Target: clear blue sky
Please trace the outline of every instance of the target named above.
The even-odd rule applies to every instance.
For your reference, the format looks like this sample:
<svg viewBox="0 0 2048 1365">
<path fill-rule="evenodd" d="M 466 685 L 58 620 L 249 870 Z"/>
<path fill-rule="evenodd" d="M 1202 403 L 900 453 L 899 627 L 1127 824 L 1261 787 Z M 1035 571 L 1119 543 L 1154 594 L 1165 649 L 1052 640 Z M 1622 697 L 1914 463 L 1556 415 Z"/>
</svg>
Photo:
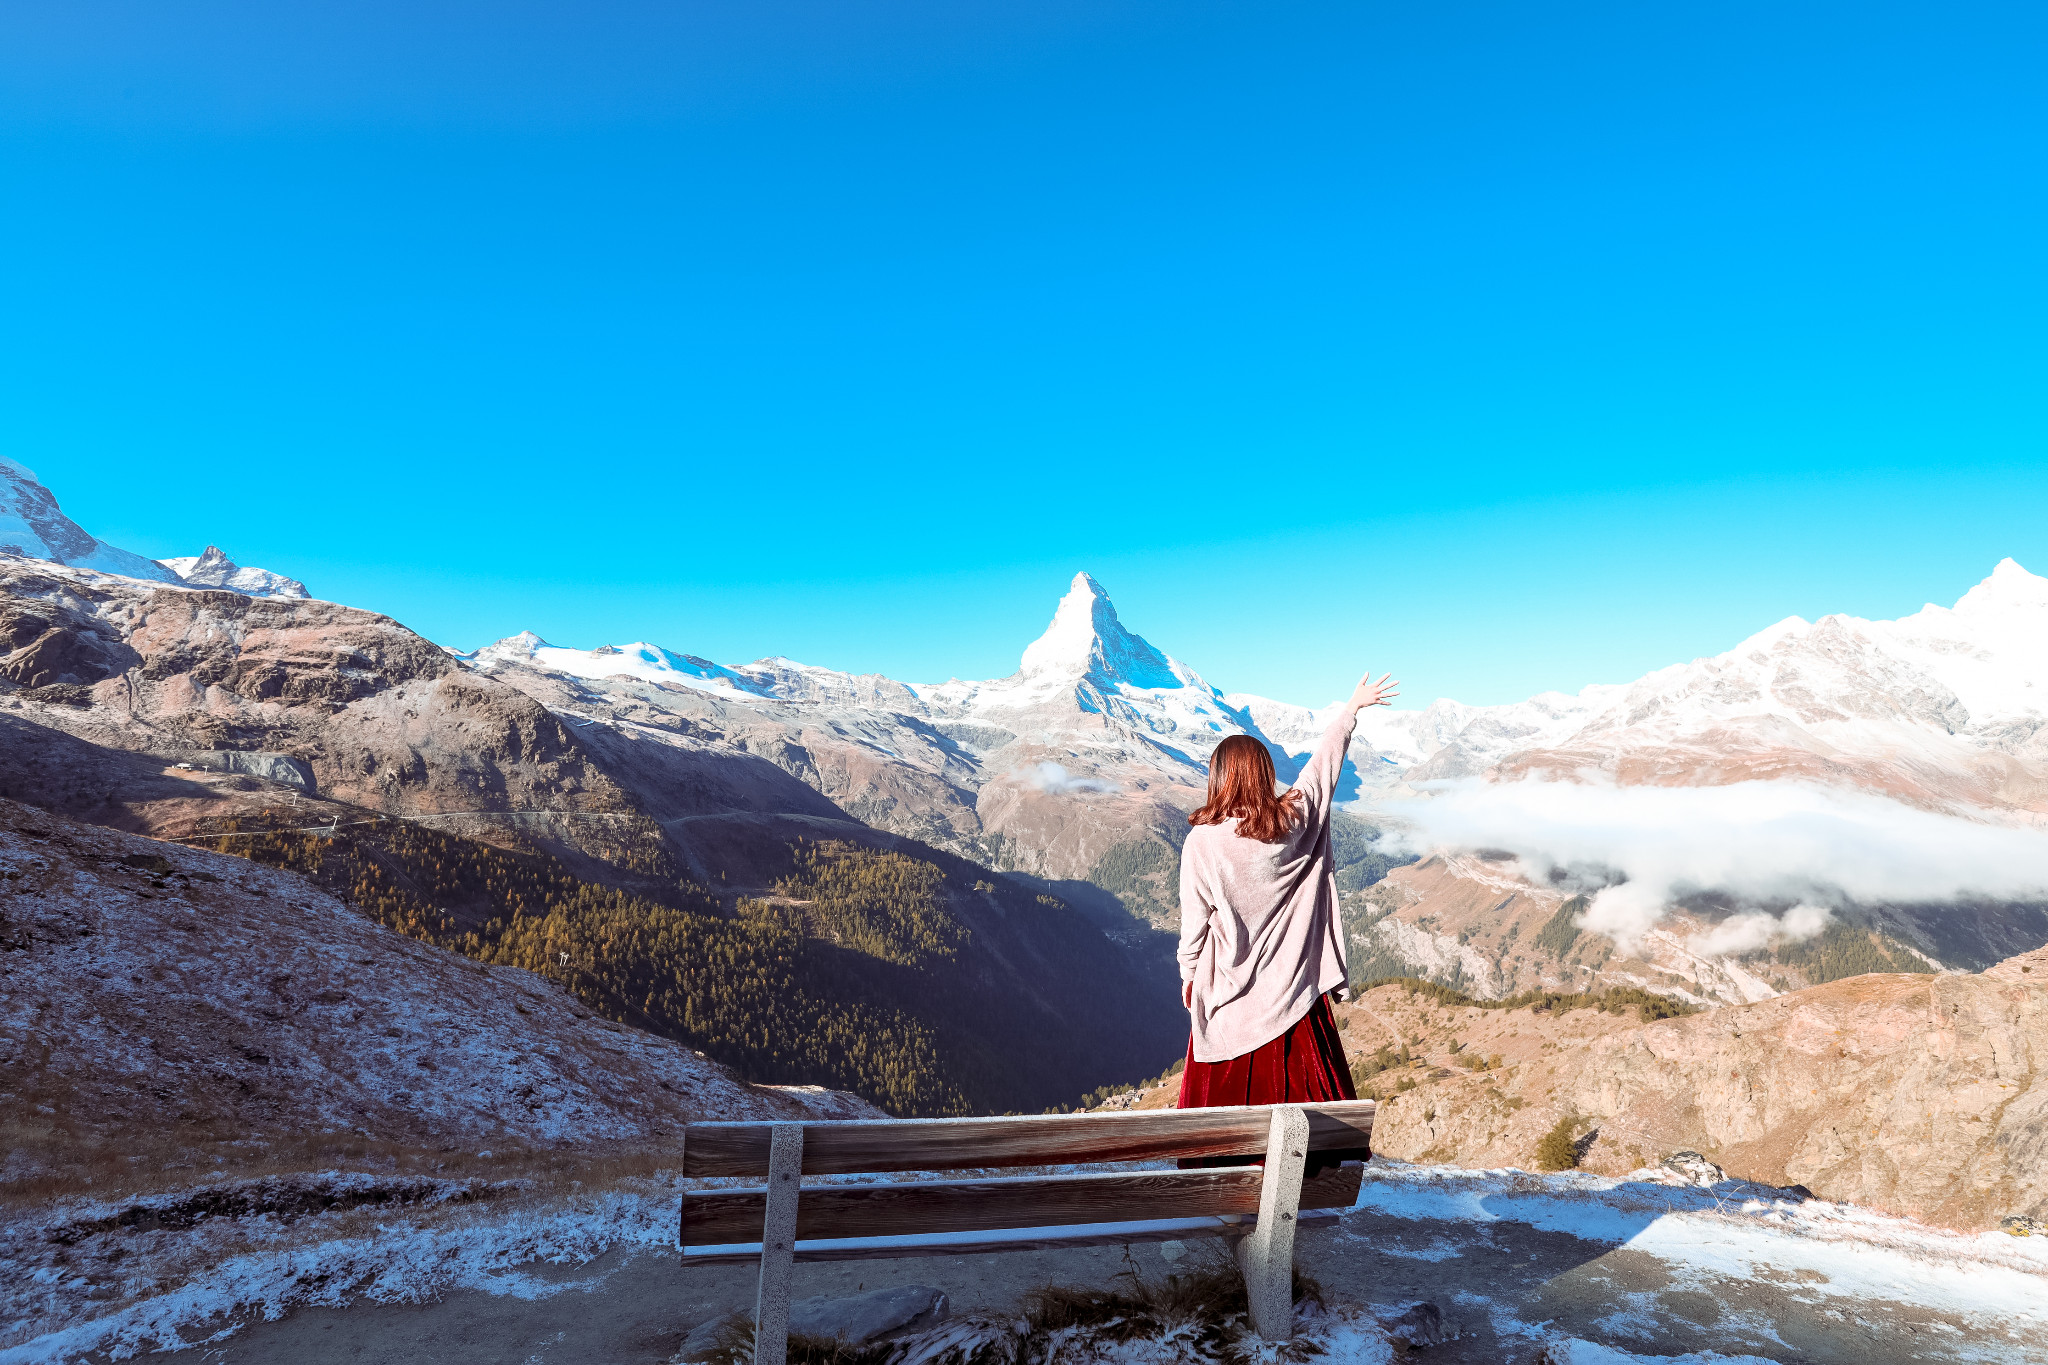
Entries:
<svg viewBox="0 0 2048 1365">
<path fill-rule="evenodd" d="M 2048 15 L 2040 4 L 1304 4 L 1031 0 L 229 4 L 22 0 L 0 16 L 0 451 L 35 468 L 89 530 L 146 554 L 196 553 L 206 542 L 465 647 L 525 628 L 573 645 L 642 638 L 731 662 L 771 653 L 913 679 L 1007 674 L 1076 568 L 1101 578 L 1130 624 L 1225 687 L 1316 703 L 1340 694 L 1359 662 L 1396 668 L 1414 700 L 1502 701 L 1711 653 L 1788 613 L 1893 615 L 1957 596 L 2005 554 L 2048 573 Z"/>
</svg>

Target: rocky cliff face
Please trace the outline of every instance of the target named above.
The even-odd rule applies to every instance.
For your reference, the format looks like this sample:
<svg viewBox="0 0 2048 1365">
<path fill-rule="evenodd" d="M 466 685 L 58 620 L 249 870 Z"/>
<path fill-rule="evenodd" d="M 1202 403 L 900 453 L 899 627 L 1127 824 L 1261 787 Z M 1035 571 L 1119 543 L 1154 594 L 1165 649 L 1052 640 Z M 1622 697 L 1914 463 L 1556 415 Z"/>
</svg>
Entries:
<svg viewBox="0 0 2048 1365">
<path fill-rule="evenodd" d="M 1562 1118 L 1577 1116 L 1586 1168 L 1619 1175 L 1683 1148 L 1703 1152 L 1734 1176 L 1779 1185 L 1802 1184 L 1821 1196 L 1958 1228 L 1988 1228 L 2007 1215 L 2048 1216 L 2048 952 L 2036 952 L 1979 974 L 1861 975 L 1743 1006 L 1534 1046 L 1490 1069 L 1460 1075 L 1447 1067 L 1385 1104 L 1375 1125 L 1375 1149 L 1392 1157 L 1482 1167 L 1531 1164 L 1538 1140 Z M 1468 1027 L 1511 1028 L 1504 1012 L 1469 1011 Z"/>
</svg>

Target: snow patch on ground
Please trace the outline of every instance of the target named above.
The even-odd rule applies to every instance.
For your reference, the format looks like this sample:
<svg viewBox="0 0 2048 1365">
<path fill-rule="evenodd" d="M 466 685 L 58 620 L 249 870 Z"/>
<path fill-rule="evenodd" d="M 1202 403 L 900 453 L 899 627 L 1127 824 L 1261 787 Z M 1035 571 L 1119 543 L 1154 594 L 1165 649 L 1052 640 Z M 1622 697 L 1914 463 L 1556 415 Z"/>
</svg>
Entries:
<svg viewBox="0 0 2048 1365">
<path fill-rule="evenodd" d="M 2048 1239 L 1950 1232 L 1844 1204 L 1780 1197 L 1748 1182 L 1727 1181 L 1710 1188 L 1664 1185 L 1644 1171 L 1623 1179 L 1577 1174 L 1538 1176 L 1514 1170 L 1472 1172 L 1375 1160 L 1368 1168 L 1357 1206 L 1410 1219 L 1480 1223 L 1512 1221 L 1586 1240 L 1645 1251 L 1670 1264 L 1681 1279 L 1745 1279 L 1779 1283 L 1793 1296 L 1886 1300 L 1979 1319 L 2048 1326 Z"/>
</svg>

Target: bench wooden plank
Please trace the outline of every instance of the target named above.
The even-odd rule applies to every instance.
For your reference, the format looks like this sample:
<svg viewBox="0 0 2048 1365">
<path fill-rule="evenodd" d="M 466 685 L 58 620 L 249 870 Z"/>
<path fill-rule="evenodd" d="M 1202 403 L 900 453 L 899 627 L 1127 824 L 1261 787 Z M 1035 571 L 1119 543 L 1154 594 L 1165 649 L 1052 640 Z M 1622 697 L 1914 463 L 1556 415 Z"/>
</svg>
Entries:
<svg viewBox="0 0 2048 1365">
<path fill-rule="evenodd" d="M 1256 1215 L 1259 1209 L 1262 1167 L 1239 1166 L 1197 1170 L 1003 1178 L 957 1182 L 897 1182 L 867 1185 L 820 1185 L 803 1188 L 795 1232 L 799 1240 L 908 1236 L 1223 1215 Z M 755 1188 L 686 1192 L 682 1202 L 679 1241 L 688 1247 L 759 1241 L 766 1208 L 766 1190 Z M 1328 1171 L 1302 1184 L 1302 1208 L 1347 1207 L 1357 1199 L 1362 1173 L 1357 1166 Z"/>
<path fill-rule="evenodd" d="M 970 1234 L 937 1234 L 892 1238 L 821 1239 L 797 1242 L 794 1257 L 798 1263 L 961 1255 L 1079 1247 L 1140 1244 L 1150 1242 L 1244 1237 L 1252 1226 L 1250 1218 L 1211 1217 L 1081 1225 L 1059 1228 L 1022 1228 Z M 683 1248 L 683 1261 L 690 1265 L 747 1263 L 759 1258 L 759 1243 Z M 1303 1211 L 1297 1222 L 1304 1227 L 1333 1224 L 1341 1217 L 1342 1209 Z"/>
<path fill-rule="evenodd" d="M 1056 1250 L 1062 1246 L 1132 1246 L 1141 1242 L 1191 1242 L 1197 1238 L 1240 1238 L 1252 1229 L 1250 1218 L 1154 1218 L 1140 1224 L 1076 1224 L 1070 1228 L 1007 1228 L 998 1232 L 949 1232 L 927 1236 L 854 1236 L 797 1243 L 797 1261 L 900 1261 L 906 1257 L 965 1257 L 1002 1250 Z M 683 1246 L 683 1265 L 741 1265 L 760 1258 L 760 1242 L 719 1246 Z M 1302 1209 L 1298 1223 L 1305 1228 L 1328 1226 L 1343 1217 L 1343 1209 Z"/>
<path fill-rule="evenodd" d="M 804 1174 L 837 1174 L 1145 1160 L 1182 1157 L 1255 1156 L 1265 1151 L 1273 1106 L 964 1119 L 820 1121 L 804 1125 Z M 687 1125 L 683 1167 L 685 1176 L 761 1176 L 767 1171 L 771 1123 L 699 1123 Z M 1369 1147 L 1375 1105 L 1371 1100 L 1307 1104 L 1311 1152 Z"/>
</svg>

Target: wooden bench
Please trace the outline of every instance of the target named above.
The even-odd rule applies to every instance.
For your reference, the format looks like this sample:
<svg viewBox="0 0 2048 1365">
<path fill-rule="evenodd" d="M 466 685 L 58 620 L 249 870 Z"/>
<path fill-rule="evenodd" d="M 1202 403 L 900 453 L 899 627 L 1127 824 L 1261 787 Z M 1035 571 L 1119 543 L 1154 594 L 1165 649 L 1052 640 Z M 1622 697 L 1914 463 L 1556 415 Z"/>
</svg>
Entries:
<svg viewBox="0 0 2048 1365">
<path fill-rule="evenodd" d="M 1362 1173 L 1355 1163 L 1303 1179 L 1309 1152 L 1368 1148 L 1375 1106 L 1370 1100 L 1314 1104 L 971 1119 L 690 1124 L 683 1130 L 683 1175 L 766 1179 L 760 1187 L 690 1191 L 683 1196 L 678 1235 L 686 1265 L 759 1260 L 755 1365 L 784 1365 L 793 1262 L 1015 1250 L 1221 1236 L 1237 1239 L 1255 1331 L 1271 1341 L 1292 1336 L 1293 1235 L 1306 1209 L 1331 1219 L 1356 1201 Z M 1027 1166 L 1072 1166 L 1198 1157 L 1243 1159 L 1247 1163 L 1188 1170 L 1062 1173 L 1002 1178 L 802 1185 L 800 1177 Z"/>
</svg>

